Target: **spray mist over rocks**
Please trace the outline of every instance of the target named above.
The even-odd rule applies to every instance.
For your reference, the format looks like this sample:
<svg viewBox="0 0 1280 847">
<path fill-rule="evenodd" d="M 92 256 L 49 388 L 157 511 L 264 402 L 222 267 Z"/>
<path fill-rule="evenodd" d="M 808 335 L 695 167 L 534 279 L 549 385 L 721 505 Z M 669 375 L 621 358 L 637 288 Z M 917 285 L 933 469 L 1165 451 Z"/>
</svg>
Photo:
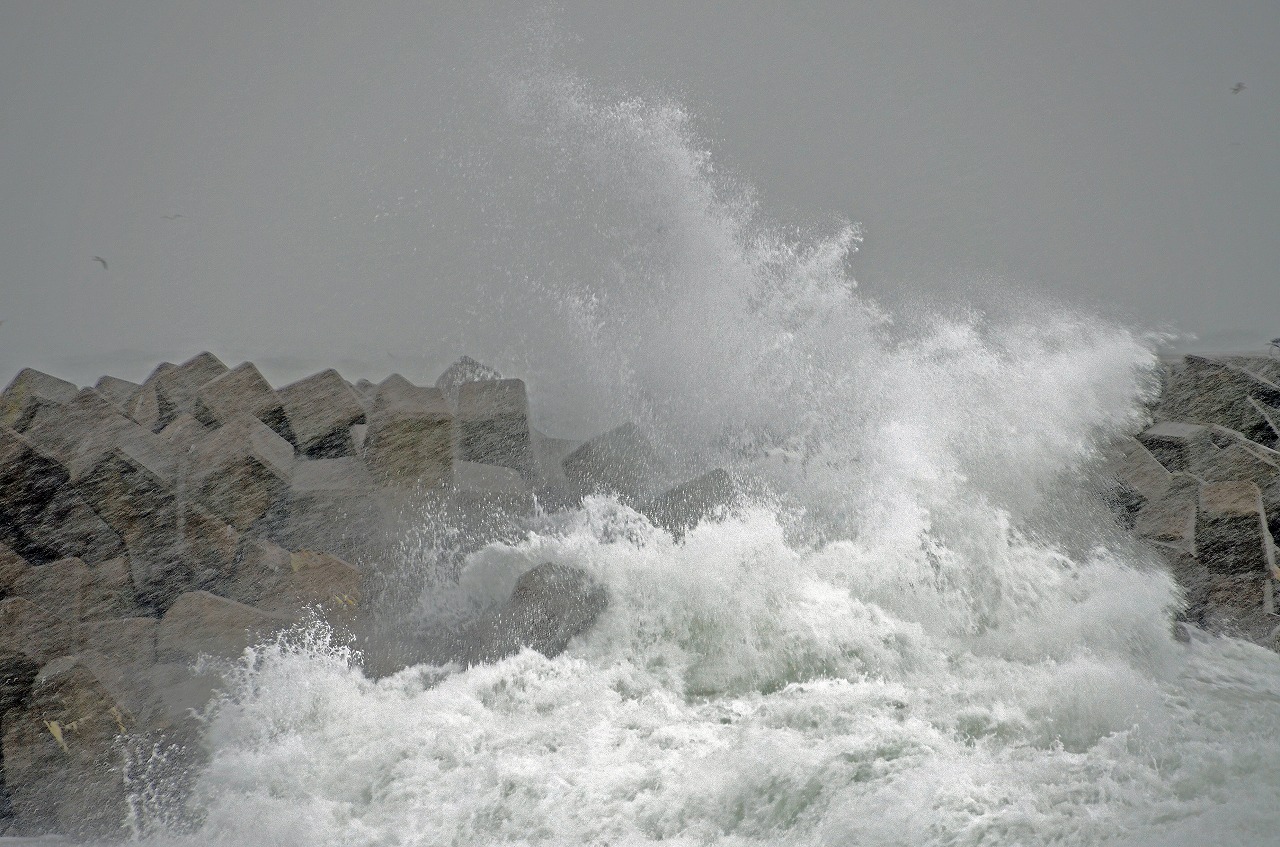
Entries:
<svg viewBox="0 0 1280 847">
<path fill-rule="evenodd" d="M 849 272 L 858 227 L 786 235 L 767 221 L 746 187 L 718 176 L 684 109 L 666 99 L 608 98 L 571 74 L 541 67 L 509 88 L 523 151 L 492 205 L 530 249 L 520 272 L 498 282 L 497 319 L 544 321 L 539 341 L 513 334 L 530 382 L 549 387 L 545 417 L 562 423 L 579 414 L 634 420 L 684 469 L 725 466 L 746 482 L 745 506 L 676 537 L 608 496 L 541 518 L 515 538 L 457 552 L 446 529 L 427 525 L 405 535 L 398 567 L 418 594 L 402 625 L 408 630 L 461 604 L 503 594 L 519 574 L 548 559 L 582 570 L 608 591 L 609 604 L 594 627 L 553 660 L 531 651 L 468 669 L 416 665 L 374 681 L 340 640 L 314 630 L 255 651 L 204 729 L 209 761 L 178 809 L 158 801 L 141 811 L 137 830 L 144 843 L 205 845 L 574 844 L 1184 845 L 1277 843 L 1280 777 L 1280 657 L 1229 639 L 1173 640 L 1170 622 L 1181 601 L 1175 583 L 1078 492 L 1108 442 L 1142 427 L 1157 389 L 1154 338 L 1053 303 L 1022 309 L 892 314 L 858 293 Z"/>
</svg>

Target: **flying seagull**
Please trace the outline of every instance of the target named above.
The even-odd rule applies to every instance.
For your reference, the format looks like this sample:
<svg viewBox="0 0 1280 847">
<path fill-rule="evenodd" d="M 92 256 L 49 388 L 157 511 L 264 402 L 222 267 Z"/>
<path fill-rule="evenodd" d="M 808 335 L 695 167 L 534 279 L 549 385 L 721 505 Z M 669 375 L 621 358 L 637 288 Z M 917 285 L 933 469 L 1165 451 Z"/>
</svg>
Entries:
<svg viewBox="0 0 1280 847">
<path fill-rule="evenodd" d="M 185 217 L 179 213 L 174 214 L 170 214 L 162 215 L 162 218 L 168 220 L 174 220 Z"/>
<path fill-rule="evenodd" d="M 95 261 L 101 264 L 105 271 L 108 267 L 108 264 L 106 260 L 98 256 L 92 257 L 92 261 Z"/>
<path fill-rule="evenodd" d="M 1231 88 L 1231 93 L 1235 94 L 1239 94 L 1246 88 L 1245 84 L 1238 82 Z"/>
</svg>

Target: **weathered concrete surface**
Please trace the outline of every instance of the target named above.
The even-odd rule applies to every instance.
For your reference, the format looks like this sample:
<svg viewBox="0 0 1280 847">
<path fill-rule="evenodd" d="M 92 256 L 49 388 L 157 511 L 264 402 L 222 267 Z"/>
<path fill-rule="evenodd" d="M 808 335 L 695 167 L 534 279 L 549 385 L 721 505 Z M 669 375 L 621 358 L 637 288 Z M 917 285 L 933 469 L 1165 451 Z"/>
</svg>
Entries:
<svg viewBox="0 0 1280 847">
<path fill-rule="evenodd" d="M 662 470 L 662 461 L 657 452 L 634 424 L 628 422 L 602 435 L 587 441 L 567 456 L 562 463 L 565 476 L 585 492 L 614 494 L 625 503 L 636 503 L 650 494 Z"/>
<path fill-rule="evenodd" d="M 495 381 L 467 382 L 459 386 L 456 421 L 458 445 L 457 456 L 461 460 L 511 468 L 527 476 L 532 476 L 534 468 L 526 391 L 524 382 L 515 378 Z"/>
<path fill-rule="evenodd" d="M 179 480 L 179 461 L 166 444 L 153 435 L 140 439 L 130 439 L 116 446 L 77 479 L 77 490 L 95 512 L 128 544 L 135 542 L 153 527 L 175 503 L 174 487 Z"/>
<path fill-rule="evenodd" d="M 350 427 L 364 420 L 365 412 L 359 398 L 337 371 L 328 369 L 283 387 L 276 392 L 286 413 L 298 452 L 313 458 L 335 458 L 355 455 L 350 436 Z"/>
<path fill-rule="evenodd" d="M 115 685 L 111 685 L 104 657 L 89 653 L 58 658 L 43 667 L 32 684 L 28 706 L 5 714 L 3 748 L 5 786 L 21 829 L 28 834 L 50 832 L 79 837 L 114 837 L 124 834 L 127 789 L 123 772 L 122 748 L 115 743 L 117 736 L 127 733 L 134 722 Z"/>
<path fill-rule="evenodd" d="M 366 463 L 376 479 L 388 484 L 433 486 L 447 483 L 451 477 L 453 461 L 452 450 L 454 421 L 444 397 L 438 389 L 415 387 L 394 374 L 380 386 L 373 402 L 363 452 Z"/>
<path fill-rule="evenodd" d="M 157 632 L 156 650 L 158 662 L 191 662 L 201 655 L 226 658 L 234 658 L 242 654 L 245 649 L 290 624 L 289 617 L 274 614 L 204 591 L 190 591 L 179 596 L 161 619 Z"/>
<path fill-rule="evenodd" d="M 76 625 L 49 613 L 24 597 L 12 596 L 0 601 L 0 651 L 20 653 L 42 662 L 73 652 L 78 648 L 79 640 Z"/>
<path fill-rule="evenodd" d="M 575 568 L 553 563 L 545 563 L 537 566 L 520 577 L 511 596 L 503 606 L 479 620 L 464 635 L 462 660 L 468 665 L 499 660 L 528 647 L 551 658 L 565 650 L 572 639 L 587 630 L 608 606 L 608 593 L 585 573 Z"/>
<path fill-rule="evenodd" d="M 1274 434 L 1265 420 L 1250 400 L 1252 398 L 1272 406 L 1280 406 L 1280 387 L 1256 373 L 1227 361 L 1199 356 L 1186 356 L 1181 367 L 1173 370 L 1155 414 L 1162 419 L 1221 425 L 1238 431 L 1265 446 L 1275 446 Z"/>
<path fill-rule="evenodd" d="M 0 427 L 0 521 L 18 529 L 30 525 L 47 506 L 55 495 L 69 480 L 68 473 L 56 460 L 39 450 L 22 435 L 7 427 Z"/>
<path fill-rule="evenodd" d="M 19 432 L 24 431 L 32 419 L 41 409 L 59 406 L 71 400 L 79 389 L 73 384 L 31 368 L 23 368 L 0 394 L 0 426 L 9 427 Z"/>
<path fill-rule="evenodd" d="M 1145 430 L 1137 436 L 1137 440 L 1167 469 L 1172 472 L 1198 473 L 1205 462 L 1209 460 L 1218 450 L 1209 426 L 1175 421 L 1162 421 Z"/>
<path fill-rule="evenodd" d="M 291 443 L 294 437 L 281 399 L 253 364 L 247 362 L 205 383 L 198 389 L 195 402 L 195 416 L 209 426 L 225 425 L 242 414 L 257 419 Z"/>
<path fill-rule="evenodd" d="M 131 577 L 139 601 L 142 605 L 162 612 L 183 592 L 198 589 L 215 589 L 233 576 L 239 533 L 196 503 L 186 503 L 152 514 L 148 531 L 128 544 Z"/>
<path fill-rule="evenodd" d="M 157 430 L 164 427 L 183 412 L 197 416 L 197 398 L 200 388 L 208 382 L 227 373 L 229 368 L 213 354 L 205 351 L 178 365 L 157 368 L 144 384 L 154 390 L 158 405 L 159 413 L 156 425 Z"/>
<path fill-rule="evenodd" d="M 129 402 L 140 388 L 140 384 L 112 376 L 104 375 L 95 383 L 94 388 L 102 397 L 124 412 Z"/>
<path fill-rule="evenodd" d="M 1229 575 L 1240 574 L 1266 575 L 1275 572 L 1275 556 L 1273 542 L 1267 526 L 1260 491 L 1255 483 L 1244 481 L 1206 483 L 1201 486 L 1196 527 L 1196 547 L 1198 556 L 1210 572 Z"/>
<path fill-rule="evenodd" d="M 219 429 L 207 434 L 193 446 L 189 477 L 190 488 L 208 509 L 239 531 L 246 531 L 272 507 L 286 496 L 292 480 L 295 462 L 293 446 L 257 418 L 244 414 L 232 415 Z"/>
<path fill-rule="evenodd" d="M 1195 555 L 1196 523 L 1199 499 L 1200 480 L 1189 474 L 1180 472 L 1172 474 L 1170 485 L 1164 495 L 1146 504 L 1138 513 L 1134 528 L 1136 535 L 1150 540 L 1161 542 Z"/>
<path fill-rule="evenodd" d="M 675 487 L 641 504 L 638 509 L 655 524 L 668 530 L 678 538 L 702 521 L 715 515 L 717 511 L 731 506 L 736 496 L 736 490 L 731 477 L 722 469 L 715 469 L 692 480 Z"/>
<path fill-rule="evenodd" d="M 75 557 L 93 564 L 114 558 L 122 554 L 125 548 L 123 540 L 89 505 L 73 488 L 65 487 L 58 490 L 47 505 L 23 531 L 33 563 Z"/>
<path fill-rule="evenodd" d="M 441 391 L 452 409 L 457 409 L 459 389 L 464 383 L 502 380 L 502 376 L 497 370 L 465 355 L 448 367 L 437 379 L 435 387 Z"/>
</svg>

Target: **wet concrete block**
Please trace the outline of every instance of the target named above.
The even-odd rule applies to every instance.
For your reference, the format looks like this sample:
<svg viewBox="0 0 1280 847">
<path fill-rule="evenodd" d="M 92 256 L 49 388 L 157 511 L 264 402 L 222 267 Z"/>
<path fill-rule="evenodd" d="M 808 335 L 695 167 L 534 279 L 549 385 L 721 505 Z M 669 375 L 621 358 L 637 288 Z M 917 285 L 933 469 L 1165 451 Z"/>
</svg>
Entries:
<svg viewBox="0 0 1280 847">
<path fill-rule="evenodd" d="M 146 532 L 128 543 L 131 579 L 139 602 L 145 609 L 163 612 L 183 591 L 217 589 L 233 577 L 240 533 L 195 503 L 171 506 L 150 516 Z"/>
<path fill-rule="evenodd" d="M 345 557 L 351 555 L 369 536 L 370 531 L 379 525 L 379 506 L 374 480 L 362 461 L 356 458 L 301 460 L 295 466 L 289 491 L 283 501 L 260 522 L 268 538 L 290 549 L 314 549 Z"/>
<path fill-rule="evenodd" d="M 1239 443 L 1234 443 L 1221 450 L 1207 461 L 1202 468 L 1201 476 L 1208 482 L 1225 482 L 1237 480 L 1253 482 L 1262 490 L 1280 477 L 1280 465 Z"/>
<path fill-rule="evenodd" d="M 461 460 L 511 468 L 528 477 L 533 477 L 534 466 L 526 389 L 522 379 L 465 382 L 458 387 L 456 429 L 458 446 L 457 457 Z"/>
<path fill-rule="evenodd" d="M 21 707 L 29 700 L 31 687 L 41 666 L 40 662 L 25 654 L 12 652 L 0 652 L 0 716 L 11 709 Z"/>
<path fill-rule="evenodd" d="M 12 596 L 0 601 L 0 651 L 15 652 L 30 656 L 42 662 L 74 652 L 78 646 L 78 628 L 75 624 L 45 610 L 30 600 L 19 596 Z"/>
<path fill-rule="evenodd" d="M 452 446 L 454 421 L 444 397 L 438 389 L 412 386 L 406 382 L 403 386 L 384 382 L 376 396 L 368 422 L 363 454 L 367 465 L 374 477 L 385 484 L 408 486 L 418 484 L 429 487 L 449 482 L 452 472 Z"/>
<path fill-rule="evenodd" d="M 12 595 L 12 585 L 30 568 L 29 563 L 20 555 L 5 544 L 0 544 L 0 599 Z"/>
<path fill-rule="evenodd" d="M 716 469 L 673 488 L 641 504 L 638 509 L 656 525 L 668 530 L 678 538 L 704 520 L 714 517 L 717 512 L 731 507 L 736 497 L 736 489 L 729 474 L 722 469 Z"/>
<path fill-rule="evenodd" d="M 24 431 L 37 413 L 44 409 L 55 409 L 69 401 L 76 395 L 78 388 L 74 384 L 31 368 L 23 368 L 0 394 L 0 426 L 8 427 L 20 432 Z"/>
<path fill-rule="evenodd" d="M 276 572 L 273 580 L 261 584 L 262 589 L 253 605 L 273 613 L 295 617 L 307 608 L 321 610 L 329 619 L 350 617 L 360 605 L 362 593 L 362 572 L 340 558 L 316 551 L 300 550 L 289 555 L 288 566 Z"/>
<path fill-rule="evenodd" d="M 241 414 L 228 419 L 225 424 L 196 443 L 192 453 L 190 487 L 210 511 L 241 532 L 246 531 L 288 493 L 295 462 L 293 446 L 256 417 Z"/>
<path fill-rule="evenodd" d="M 179 456 L 191 452 L 192 448 L 209 434 L 210 428 L 188 413 L 183 412 L 157 433 L 159 440 L 171 448 L 175 456 Z"/>
<path fill-rule="evenodd" d="M 247 648 L 289 625 L 291 621 L 287 616 L 277 615 L 204 591 L 190 591 L 179 596 L 160 621 L 157 632 L 156 650 L 158 662 L 191 663 L 200 655 L 235 659 Z"/>
<path fill-rule="evenodd" d="M 1205 462 L 1212 458 L 1218 449 L 1213 439 L 1213 434 L 1208 426 L 1175 421 L 1162 421 L 1144 430 L 1136 438 L 1169 472 L 1186 472 L 1197 474 Z"/>
<path fill-rule="evenodd" d="M 137 383 L 105 374 L 94 384 L 94 390 L 105 399 L 124 412 L 129 402 L 141 386 Z"/>
<path fill-rule="evenodd" d="M 628 422 L 604 434 L 588 440 L 563 459 L 562 464 L 564 475 L 586 493 L 599 493 L 615 495 L 623 502 L 636 503 L 650 494 L 662 469 L 662 462 L 656 450 L 633 423 Z"/>
<path fill-rule="evenodd" d="M 1242 481 L 1204 483 L 1201 487 L 1196 528 L 1196 547 L 1199 558 L 1210 572 L 1220 574 L 1276 574 L 1274 545 L 1265 518 L 1260 491 L 1255 483 Z"/>
<path fill-rule="evenodd" d="M 143 384 L 152 388 L 156 395 L 159 412 L 157 424 L 161 429 L 183 412 L 196 416 L 198 392 L 203 385 L 229 371 L 228 367 L 207 350 L 178 365 L 161 364 Z"/>
<path fill-rule="evenodd" d="M 1169 487 L 1163 495 L 1145 504 L 1138 512 L 1133 531 L 1140 537 L 1169 545 L 1195 556 L 1196 521 L 1198 509 L 1200 480 L 1190 474 L 1179 472 L 1172 474 Z"/>
<path fill-rule="evenodd" d="M 53 832 L 77 838 L 115 838 L 124 835 L 129 789 L 124 777 L 123 749 L 115 740 L 133 725 L 132 716 L 104 657 L 90 653 L 59 658 L 46 664 L 35 677 L 27 707 L 5 716 L 3 746 L 5 782 L 20 831 L 30 833 Z"/>
<path fill-rule="evenodd" d="M 84 604 L 91 577 L 89 568 L 79 559 L 71 558 L 32 567 L 13 586 L 14 595 L 27 599 L 45 611 L 58 617 L 68 624 L 76 624 L 83 618 Z"/>
<path fill-rule="evenodd" d="M 485 513 L 494 512 L 522 515 L 531 513 L 535 506 L 533 487 L 520 473 L 510 468 L 471 462 L 457 462 L 451 489 L 451 497 L 462 509 L 464 514 L 473 511 Z"/>
<path fill-rule="evenodd" d="M 484 616 L 469 629 L 463 638 L 462 661 L 469 665 L 495 661 L 518 652 L 526 647 L 553 658 L 565 650 L 573 638 L 588 630 L 608 606 L 608 593 L 584 572 L 578 569 L 553 563 L 545 563 L 535 567 L 520 577 L 511 596 L 500 608 Z"/>
<path fill-rule="evenodd" d="M 179 479 L 179 462 L 167 445 L 148 432 L 145 438 L 129 439 L 110 450 L 91 468 L 80 475 L 76 486 L 80 494 L 99 516 L 128 544 L 136 540 L 153 526 L 154 518 L 173 506 L 175 499 L 174 489 Z"/>
<path fill-rule="evenodd" d="M 151 432 L 159 431 L 172 418 L 162 419 L 160 401 L 153 384 L 144 383 L 127 399 L 123 407 L 125 414 L 141 426 Z M 177 367 L 171 364 L 166 363 L 160 367 Z"/>
<path fill-rule="evenodd" d="M 465 355 L 448 367 L 437 379 L 435 387 L 441 391 L 452 409 L 457 409 L 459 390 L 464 383 L 476 382 L 497 381 L 503 379 L 502 375 L 495 369 Z"/>
<path fill-rule="evenodd" d="M 83 625 L 84 643 L 105 656 L 112 662 L 134 674 L 138 674 L 156 664 L 156 642 L 159 619 L 152 617 L 121 617 L 89 620 Z"/>
<path fill-rule="evenodd" d="M 60 489 L 32 522 L 23 528 L 23 534 L 29 547 L 33 563 L 76 557 L 90 564 L 96 564 L 121 555 L 124 551 L 124 541 L 89 505 L 74 489 L 68 486 Z"/>
<path fill-rule="evenodd" d="M 18 528 L 31 524 L 69 479 L 68 472 L 52 457 L 40 450 L 22 435 L 7 427 L 0 427 L 0 520 Z"/>
<path fill-rule="evenodd" d="M 1175 370 L 1167 385 L 1156 414 L 1158 418 L 1209 424 L 1217 424 L 1240 432 L 1250 439 L 1269 447 L 1275 446 L 1274 434 L 1250 398 L 1271 406 L 1280 406 L 1280 386 L 1245 368 L 1224 359 L 1198 356 L 1185 356 L 1182 367 Z"/>
<path fill-rule="evenodd" d="M 294 436 L 294 444 L 300 453 L 313 458 L 335 458 L 355 455 L 350 433 L 350 426 L 364 421 L 365 412 L 359 398 L 336 370 L 328 369 L 283 387 L 277 391 Z"/>
<path fill-rule="evenodd" d="M 224 425 L 239 416 L 246 415 L 258 419 L 279 435 L 292 443 L 293 435 L 280 397 L 252 363 L 246 362 L 202 385 L 197 391 L 195 416 L 208 426 Z"/>
<path fill-rule="evenodd" d="M 57 460 L 70 471 L 73 481 L 80 470 L 95 463 L 102 454 L 142 429 L 94 390 L 86 388 L 78 393 L 72 400 L 55 410 L 37 415 L 26 433 L 26 437 L 36 446 Z"/>
</svg>

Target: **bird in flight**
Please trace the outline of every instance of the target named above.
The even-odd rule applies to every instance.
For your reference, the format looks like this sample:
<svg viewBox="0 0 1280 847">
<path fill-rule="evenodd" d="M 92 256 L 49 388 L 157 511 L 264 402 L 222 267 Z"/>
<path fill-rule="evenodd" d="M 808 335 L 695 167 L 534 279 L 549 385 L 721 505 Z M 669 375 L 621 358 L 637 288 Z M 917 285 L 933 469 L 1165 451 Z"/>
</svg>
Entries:
<svg viewBox="0 0 1280 847">
<path fill-rule="evenodd" d="M 1231 89 L 1231 93 L 1235 94 L 1239 94 L 1246 88 L 1245 84 L 1237 82 Z"/>
<path fill-rule="evenodd" d="M 179 213 L 174 214 L 170 214 L 162 215 L 162 218 L 168 220 L 174 220 L 185 217 Z"/>
<path fill-rule="evenodd" d="M 92 257 L 92 261 L 95 261 L 101 264 L 104 270 L 108 269 L 108 264 L 106 260 L 98 256 Z"/>
</svg>

